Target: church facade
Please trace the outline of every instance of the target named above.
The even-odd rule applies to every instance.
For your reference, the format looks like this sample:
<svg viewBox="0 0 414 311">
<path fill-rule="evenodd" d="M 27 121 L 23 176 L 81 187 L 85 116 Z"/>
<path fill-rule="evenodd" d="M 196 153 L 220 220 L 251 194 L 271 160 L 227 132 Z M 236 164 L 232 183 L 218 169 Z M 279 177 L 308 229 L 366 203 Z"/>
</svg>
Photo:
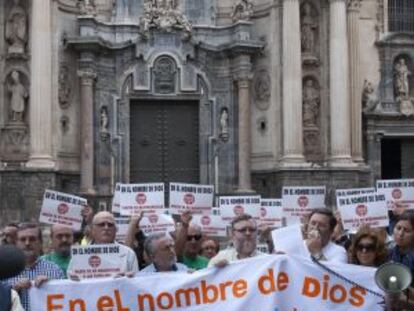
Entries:
<svg viewBox="0 0 414 311">
<path fill-rule="evenodd" d="M 376 179 L 414 177 L 414 6 L 412 1 L 378 0 L 44 0 L 15 0 L 0 2 L 0 217 L 2 221 L 37 217 L 45 188 L 83 195 L 97 208 L 109 209 L 115 183 L 174 182 L 213 184 L 217 193 L 244 193 L 254 191 L 266 197 L 280 197 L 282 186 L 323 185 L 327 187 L 327 205 L 334 205 L 334 189 L 373 186 Z"/>
</svg>

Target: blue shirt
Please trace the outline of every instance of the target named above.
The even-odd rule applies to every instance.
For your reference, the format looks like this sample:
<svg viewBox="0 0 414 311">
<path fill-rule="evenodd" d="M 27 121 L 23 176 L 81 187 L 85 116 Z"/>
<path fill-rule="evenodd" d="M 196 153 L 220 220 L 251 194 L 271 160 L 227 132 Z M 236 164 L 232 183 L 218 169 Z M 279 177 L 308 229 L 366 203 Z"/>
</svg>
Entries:
<svg viewBox="0 0 414 311">
<path fill-rule="evenodd" d="M 414 285 L 414 248 L 413 248 L 406 254 L 401 253 L 398 246 L 395 246 L 391 251 L 389 255 L 389 260 L 393 261 L 397 263 L 401 263 L 409 268 L 413 277 L 413 280 L 411 284 L 412 288 Z"/>
<path fill-rule="evenodd" d="M 38 258 L 34 265 L 31 267 L 27 267 L 18 275 L 14 277 L 3 280 L 5 281 L 3 282 L 12 286 L 17 283 L 22 279 L 26 279 L 35 280 L 36 277 L 42 275 L 48 277 L 48 279 L 63 279 L 64 275 L 63 271 L 54 263 Z M 23 308 L 27 311 L 31 311 L 30 307 L 28 290 L 24 289 L 19 291 L 21 301 Z"/>
</svg>

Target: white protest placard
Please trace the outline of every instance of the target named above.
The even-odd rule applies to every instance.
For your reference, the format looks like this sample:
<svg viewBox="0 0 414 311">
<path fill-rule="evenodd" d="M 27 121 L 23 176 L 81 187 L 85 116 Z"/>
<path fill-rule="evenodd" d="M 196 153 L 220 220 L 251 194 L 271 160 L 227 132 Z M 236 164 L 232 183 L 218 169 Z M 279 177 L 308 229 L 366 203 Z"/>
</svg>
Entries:
<svg viewBox="0 0 414 311">
<path fill-rule="evenodd" d="M 223 220 L 227 222 L 231 222 L 236 216 L 243 214 L 247 214 L 251 215 L 257 222 L 260 218 L 261 199 L 260 195 L 249 195 L 247 196 L 219 196 L 219 203 L 220 213 Z"/>
<path fill-rule="evenodd" d="M 83 198 L 73 195 L 55 191 L 49 190 L 45 190 L 41 211 L 40 210 L 39 222 L 49 224 L 58 224 L 67 226 L 72 228 L 80 231 L 83 219 L 81 213 L 83 206 L 87 204 L 87 200 Z"/>
<path fill-rule="evenodd" d="M 325 186 L 318 186 L 314 187 L 283 187 L 282 192 L 283 208 L 284 216 L 286 217 L 286 221 L 288 225 L 299 223 L 301 218 L 302 217 L 310 213 L 312 209 L 321 208 L 325 208 Z"/>
<path fill-rule="evenodd" d="M 112 209 L 111 209 L 113 213 L 120 213 L 120 195 L 121 183 L 116 183 L 114 194 L 112 201 Z"/>
<path fill-rule="evenodd" d="M 278 252 L 282 252 L 291 255 L 310 258 L 310 254 L 308 250 L 305 246 L 303 238 L 300 224 L 292 224 L 294 225 L 273 230 L 271 234 L 274 246 L 274 250 Z"/>
<path fill-rule="evenodd" d="M 78 276 L 80 279 L 97 278 L 111 277 L 126 271 L 123 271 L 127 264 L 126 262 L 127 258 L 126 249 L 117 244 L 97 244 L 99 245 L 77 246 L 71 246 L 71 258 L 70 265 L 68 268 L 68 273 Z"/>
<path fill-rule="evenodd" d="M 175 224 L 174 220 L 171 216 L 166 214 L 151 213 L 149 214 L 145 214 L 141 220 L 139 226 L 145 235 L 149 235 L 159 233 L 167 233 L 175 231 Z"/>
<path fill-rule="evenodd" d="M 338 198 L 338 209 L 340 213 L 343 225 L 345 230 L 353 230 L 357 229 L 362 225 L 368 225 L 371 227 L 385 227 L 389 225 L 388 210 L 386 204 L 385 195 L 373 193 L 375 194 L 369 194 L 353 196 L 347 196 Z"/>
<path fill-rule="evenodd" d="M 336 197 L 351 196 L 365 194 L 369 194 L 377 192 L 375 191 L 377 190 L 373 187 L 369 187 L 367 188 L 358 188 L 342 189 L 338 189 L 335 191 Z"/>
<path fill-rule="evenodd" d="M 210 185 L 187 184 L 183 183 L 170 183 L 170 191 L 169 196 L 170 200 L 169 207 L 173 214 L 180 214 L 186 211 L 190 211 L 193 213 L 199 213 L 210 214 L 213 205 L 214 191 L 214 186 Z"/>
<path fill-rule="evenodd" d="M 283 216 L 282 199 L 265 199 L 261 198 L 261 207 L 260 224 L 267 226 L 274 229 L 279 228 L 283 226 Z"/>
<path fill-rule="evenodd" d="M 212 215 L 193 215 L 193 217 L 191 223 L 200 227 L 203 234 L 208 235 L 206 236 L 222 237 L 226 237 L 227 235 L 226 228 L 227 230 L 227 223 L 225 223 L 221 217 L 222 216 Z"/>
<path fill-rule="evenodd" d="M 129 217 L 115 217 L 116 226 L 117 228 L 116 237 L 116 241 L 121 242 L 125 242 L 125 240 L 127 232 L 131 218 Z"/>
<path fill-rule="evenodd" d="M 120 215 L 133 215 L 138 214 L 142 212 L 159 213 L 163 213 L 165 209 L 164 206 L 164 183 L 145 183 L 141 184 L 121 184 L 119 193 L 120 197 Z"/>
<path fill-rule="evenodd" d="M 393 180 L 377 180 L 377 194 L 384 194 L 386 198 L 387 204 L 388 209 L 392 210 L 396 208 L 396 207 L 406 209 L 414 209 L 414 179 L 397 179 Z"/>
</svg>

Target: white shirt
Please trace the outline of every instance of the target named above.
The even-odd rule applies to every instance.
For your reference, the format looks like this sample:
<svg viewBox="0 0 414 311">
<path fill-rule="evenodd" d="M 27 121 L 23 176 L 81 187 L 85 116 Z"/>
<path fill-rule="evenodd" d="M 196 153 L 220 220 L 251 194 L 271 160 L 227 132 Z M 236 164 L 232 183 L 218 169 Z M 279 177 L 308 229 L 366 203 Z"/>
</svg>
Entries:
<svg viewBox="0 0 414 311">
<path fill-rule="evenodd" d="M 346 250 L 343 247 L 336 244 L 330 241 L 329 241 L 327 245 L 323 247 L 321 253 L 322 251 L 323 256 L 326 260 L 327 261 L 331 261 L 343 263 L 347 263 L 348 262 L 348 258 Z M 306 243 L 306 241 L 304 241 L 305 245 L 305 248 L 307 253 L 303 254 L 302 255 L 309 258 L 310 256 Z"/>
<path fill-rule="evenodd" d="M 232 248 L 224 250 L 221 251 L 209 261 L 208 267 L 209 267 L 215 266 L 215 264 L 223 260 L 227 260 L 228 262 L 232 262 L 240 260 L 238 257 L 238 254 L 235 248 Z M 255 250 L 249 257 L 253 257 L 266 255 L 268 255 L 259 251 Z"/>
</svg>

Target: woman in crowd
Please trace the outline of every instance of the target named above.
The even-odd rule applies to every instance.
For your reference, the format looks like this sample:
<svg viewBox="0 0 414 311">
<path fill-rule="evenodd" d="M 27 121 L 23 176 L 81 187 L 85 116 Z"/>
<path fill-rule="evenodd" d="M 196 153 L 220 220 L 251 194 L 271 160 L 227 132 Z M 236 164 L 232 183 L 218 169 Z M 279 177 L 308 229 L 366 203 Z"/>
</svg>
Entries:
<svg viewBox="0 0 414 311">
<path fill-rule="evenodd" d="M 206 238 L 202 241 L 201 246 L 201 255 L 209 259 L 213 258 L 219 252 L 220 248 L 220 247 L 219 243 L 215 240 L 211 238 Z"/>
<path fill-rule="evenodd" d="M 372 229 L 368 227 L 362 227 L 358 231 L 353 238 L 352 243 L 349 250 L 350 257 L 349 262 L 353 264 L 367 266 L 377 267 L 384 263 L 387 259 L 387 252 L 383 242 L 383 238 L 379 235 L 377 231 Z"/>
</svg>

